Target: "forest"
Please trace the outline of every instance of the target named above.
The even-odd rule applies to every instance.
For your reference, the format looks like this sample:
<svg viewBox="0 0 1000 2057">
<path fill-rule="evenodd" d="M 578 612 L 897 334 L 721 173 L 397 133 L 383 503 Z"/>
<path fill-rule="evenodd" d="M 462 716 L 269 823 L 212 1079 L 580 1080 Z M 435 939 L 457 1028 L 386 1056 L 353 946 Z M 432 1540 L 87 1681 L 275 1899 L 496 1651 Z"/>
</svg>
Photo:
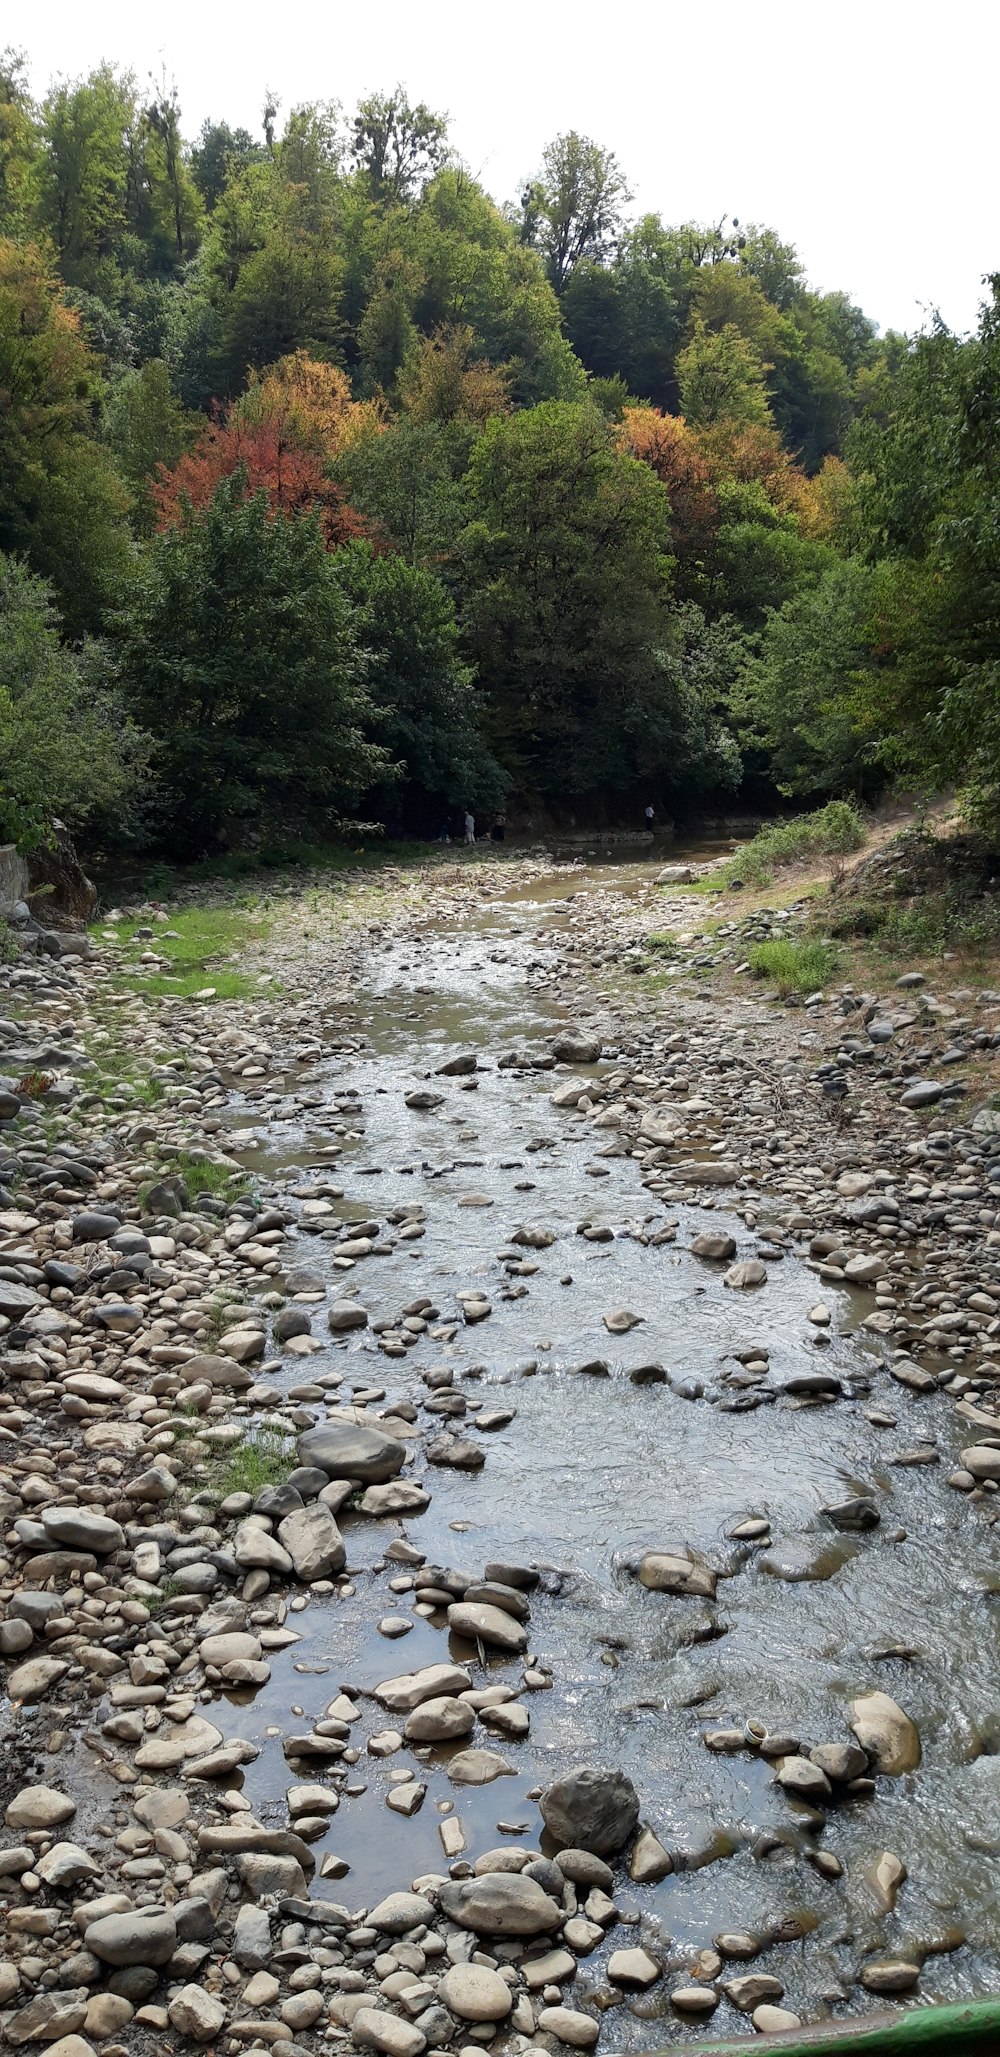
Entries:
<svg viewBox="0 0 1000 2057">
<path fill-rule="evenodd" d="M 175 87 L 103 65 L 34 99 L 19 53 L 0 58 L 0 838 L 30 850 L 56 817 L 104 849 L 158 850 L 183 860 L 224 848 L 279 849 L 372 826 L 425 836 L 466 809 L 528 821 L 638 821 L 645 804 L 679 819 L 750 796 L 757 807 L 872 796 L 896 778 L 920 789 L 960 786 L 973 813 L 995 817 L 1000 801 L 1000 276 L 985 280 L 977 333 L 883 334 L 846 293 L 813 291 L 798 253 L 773 228 L 734 217 L 706 224 L 631 213 L 626 166 L 582 133 L 556 136 L 516 200 L 495 201 L 452 152 L 445 118 L 398 87 L 345 112 L 333 101 L 282 110 L 269 95 L 257 135 L 214 119 L 189 136 Z"/>
</svg>

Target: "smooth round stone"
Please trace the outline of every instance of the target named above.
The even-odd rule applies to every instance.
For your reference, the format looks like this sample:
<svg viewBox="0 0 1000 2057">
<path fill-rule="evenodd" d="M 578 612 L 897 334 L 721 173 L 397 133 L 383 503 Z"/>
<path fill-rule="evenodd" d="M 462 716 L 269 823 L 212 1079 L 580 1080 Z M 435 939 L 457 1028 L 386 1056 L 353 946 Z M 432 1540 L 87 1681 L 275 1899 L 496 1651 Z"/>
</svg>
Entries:
<svg viewBox="0 0 1000 2057">
<path fill-rule="evenodd" d="M 701 1985 L 693 1985 L 673 1989 L 669 1997 L 674 2008 L 685 2014 L 706 2016 L 716 2010 L 719 1996 L 711 1986 Z"/>
<path fill-rule="evenodd" d="M 480 1966 L 459 1964 L 452 1967 L 441 1981 L 437 1994 L 446 2008 L 463 2021 L 482 2022 L 500 2022 L 510 2013 L 513 2002 L 511 1990 L 499 1973 Z"/>
<path fill-rule="evenodd" d="M 489 1604 L 457 1602 L 449 1606 L 447 1615 L 449 1627 L 472 1642 L 478 1641 L 511 1654 L 518 1654 L 526 1649 L 528 1640 L 526 1629 L 509 1614 L 497 1607 Z"/>
</svg>

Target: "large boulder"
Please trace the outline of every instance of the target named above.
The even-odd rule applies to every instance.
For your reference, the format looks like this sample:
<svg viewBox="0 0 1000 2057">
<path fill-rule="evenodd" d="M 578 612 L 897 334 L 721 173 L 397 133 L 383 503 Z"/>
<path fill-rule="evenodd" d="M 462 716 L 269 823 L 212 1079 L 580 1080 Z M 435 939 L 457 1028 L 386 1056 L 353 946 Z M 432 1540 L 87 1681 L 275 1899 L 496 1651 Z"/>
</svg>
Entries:
<svg viewBox="0 0 1000 2057">
<path fill-rule="evenodd" d="M 632 1781 L 621 1771 L 584 1766 L 543 1790 L 539 1805 L 547 1829 L 559 1848 L 579 1848 L 601 1856 L 611 1856 L 622 1850 L 635 1831 L 639 1816 L 639 1798 Z"/>
<path fill-rule="evenodd" d="M 169 1960 L 177 1946 L 177 1931 L 174 1912 L 155 1908 L 107 1915 L 91 1923 L 84 1931 L 84 1947 L 104 1963 L 119 1968 L 135 1965 L 161 1966 Z"/>
<path fill-rule="evenodd" d="M 331 1415 L 325 1422 L 305 1432 L 298 1440 L 297 1449 L 300 1462 L 305 1465 L 316 1465 L 332 1478 L 345 1478 L 366 1484 L 383 1483 L 398 1474 L 407 1456 L 404 1446 L 379 1428 Z"/>
<path fill-rule="evenodd" d="M 550 1932 L 562 1923 L 563 1911 L 537 1882 L 520 1874 L 489 1873 L 477 1878 L 446 1884 L 440 1888 L 439 1897 L 443 1911 L 460 1926 L 482 1935 L 528 1937 Z"/>
</svg>

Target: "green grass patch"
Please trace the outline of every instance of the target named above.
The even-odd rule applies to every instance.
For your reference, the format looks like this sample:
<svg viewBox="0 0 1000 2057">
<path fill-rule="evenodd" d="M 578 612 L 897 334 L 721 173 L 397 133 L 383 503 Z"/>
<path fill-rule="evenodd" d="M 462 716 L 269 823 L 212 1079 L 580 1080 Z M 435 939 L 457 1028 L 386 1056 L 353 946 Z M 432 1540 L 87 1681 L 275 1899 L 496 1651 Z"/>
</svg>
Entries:
<svg viewBox="0 0 1000 2057">
<path fill-rule="evenodd" d="M 819 855 L 843 855 L 861 849 L 867 834 L 862 817 L 849 802 L 834 801 L 811 813 L 768 825 L 728 859 L 685 890 L 706 893 L 721 891 L 732 885 L 752 886 L 768 884 L 781 866 Z"/>
<path fill-rule="evenodd" d="M 152 996 L 189 997 L 210 987 L 218 999 L 246 998 L 258 989 L 254 974 L 233 966 L 244 950 L 266 940 L 274 917 L 270 906 L 252 897 L 236 904 L 219 907 L 173 908 L 166 924 L 152 924 L 138 917 L 133 924 L 122 924 L 119 932 L 123 946 L 131 944 L 137 951 L 148 948 L 167 963 L 165 967 L 146 975 L 132 968 L 124 973 L 123 982 L 133 990 Z M 93 924 L 91 932 L 100 938 L 104 922 Z M 149 938 L 136 933 L 148 925 L 153 931 Z"/>
<path fill-rule="evenodd" d="M 644 947 L 662 959 L 674 959 L 678 953 L 677 941 L 674 935 L 669 932 L 654 932 L 647 935 L 644 942 Z"/>
<path fill-rule="evenodd" d="M 140 1191 L 140 1203 L 145 1205 L 149 1193 L 154 1185 L 165 1178 L 181 1177 L 192 1203 L 201 1193 L 224 1199 L 231 1199 L 247 1191 L 251 1184 L 251 1175 L 244 1169 L 197 1158 L 189 1153 L 181 1152 L 162 1160 L 155 1179 L 149 1181 Z"/>
<path fill-rule="evenodd" d="M 228 1452 L 222 1463 L 218 1483 L 224 1497 L 232 1492 L 247 1492 L 255 1495 L 266 1486 L 281 1484 L 298 1463 L 295 1449 L 274 1429 L 262 1428 L 253 1432 Z"/>
<path fill-rule="evenodd" d="M 754 976 L 772 978 L 782 996 L 794 993 L 804 994 L 819 990 L 830 981 L 836 971 L 837 955 L 832 946 L 816 941 L 794 942 L 790 940 L 779 939 L 756 945 L 749 953 L 749 963 Z"/>
</svg>

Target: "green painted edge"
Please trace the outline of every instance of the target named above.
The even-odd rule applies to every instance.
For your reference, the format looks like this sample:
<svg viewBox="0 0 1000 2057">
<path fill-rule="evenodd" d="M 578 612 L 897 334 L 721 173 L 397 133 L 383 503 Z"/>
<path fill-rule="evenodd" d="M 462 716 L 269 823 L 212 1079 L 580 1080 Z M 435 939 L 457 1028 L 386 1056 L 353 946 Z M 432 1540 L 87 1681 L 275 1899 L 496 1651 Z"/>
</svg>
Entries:
<svg viewBox="0 0 1000 2057">
<path fill-rule="evenodd" d="M 820 2024 L 810 2029 L 763 2037 L 757 2034 L 723 2042 L 707 2041 L 661 2050 L 654 2057 L 745 2057 L 748 2050 L 780 2053 L 780 2057 L 996 2057 L 1000 2049 L 1000 1997 L 953 2005 L 912 2008 L 903 2014 L 881 2015 L 851 2022 Z"/>
</svg>

